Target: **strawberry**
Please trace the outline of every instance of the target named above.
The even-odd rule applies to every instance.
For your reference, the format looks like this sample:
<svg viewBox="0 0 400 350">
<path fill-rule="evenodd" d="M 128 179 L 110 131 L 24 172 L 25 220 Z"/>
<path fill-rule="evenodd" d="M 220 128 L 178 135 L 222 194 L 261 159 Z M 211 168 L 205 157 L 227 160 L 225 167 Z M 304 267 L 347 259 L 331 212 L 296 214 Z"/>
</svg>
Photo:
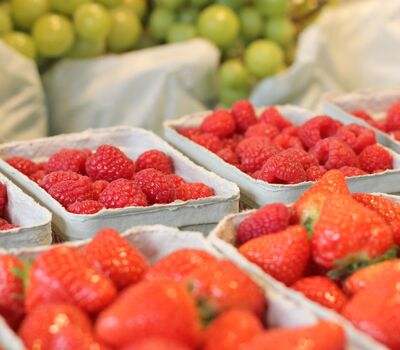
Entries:
<svg viewBox="0 0 400 350">
<path fill-rule="evenodd" d="M 164 257 L 158 261 L 147 270 L 144 276 L 144 279 L 149 280 L 162 280 L 178 282 L 189 276 L 196 269 L 202 266 L 215 263 L 216 262 L 216 258 L 210 254 L 204 251 L 195 249 L 181 249 Z"/>
<path fill-rule="evenodd" d="M 309 244 L 306 230 L 300 226 L 289 226 L 286 230 L 270 235 L 262 236 L 251 240 L 247 242 L 239 248 L 239 252 L 250 261 L 261 267 L 264 271 L 283 283 L 289 286 L 304 276 L 310 257 L 310 244 Z"/>
<path fill-rule="evenodd" d="M 266 331 L 254 337 L 240 348 L 242 350 L 267 350 L 271 349 L 288 350 L 298 350 L 302 349 L 313 350 L 345 350 L 346 346 L 346 340 L 344 331 L 342 327 L 333 323 L 324 321 L 321 321 L 313 326 L 291 329 L 274 329 Z M 277 349 L 277 344 L 279 345 Z"/>
<path fill-rule="evenodd" d="M 132 340 L 138 341 L 150 337 L 162 337 L 192 347 L 198 346 L 200 339 L 200 329 L 199 316 L 195 302 L 186 288 L 182 285 L 175 282 L 163 281 L 144 281 L 126 289 L 113 304 L 100 313 L 95 325 L 96 333 L 100 339 L 112 346 L 121 347 L 131 344 Z"/>
<path fill-rule="evenodd" d="M 85 334 L 91 334 L 92 328 L 91 322 L 88 316 L 79 309 L 74 306 L 67 304 L 57 304 L 40 305 L 28 314 L 24 320 L 19 330 L 19 334 L 28 350 L 35 349 L 51 350 L 52 349 L 51 345 L 57 334 L 68 328 L 73 328 Z M 53 348 L 55 350 L 60 348 Z"/>
<path fill-rule="evenodd" d="M 117 288 L 121 289 L 138 282 L 142 277 L 148 265 L 142 254 L 137 250 L 116 231 L 110 228 L 106 228 L 99 231 L 93 239 L 83 249 L 84 256 L 97 268 L 114 283 Z"/>
<path fill-rule="evenodd" d="M 14 255 L 0 255 L 0 313 L 6 320 L 12 328 L 17 328 L 18 325 L 24 313 L 23 294 L 23 284 L 21 279 L 17 277 L 18 272 L 22 272 L 23 268 L 23 264 Z"/>
<path fill-rule="evenodd" d="M 320 211 L 319 217 L 314 227 L 312 238 L 312 251 L 314 261 L 323 266 L 332 268 L 375 258 L 385 253 L 393 244 L 393 236 L 390 228 L 380 216 L 356 201 L 350 195 L 336 194 L 331 194 L 329 199 L 325 200 Z"/>
<path fill-rule="evenodd" d="M 391 228 L 392 230 L 394 240 L 397 245 L 400 245 L 400 205 L 397 203 L 389 199 L 383 197 L 370 194 L 358 193 L 353 194 L 353 198 L 360 203 L 379 214 Z"/>
<path fill-rule="evenodd" d="M 347 301 L 347 299 L 345 295 L 335 282 L 328 278 L 323 276 L 313 276 L 309 277 L 306 277 L 299 280 L 290 287 L 300 292 L 305 295 L 309 299 L 326 307 L 334 310 L 338 312 L 343 308 Z"/>
<path fill-rule="evenodd" d="M 278 203 L 273 203 L 263 207 L 245 219 L 239 224 L 237 232 L 236 240 L 239 245 L 243 244 L 249 240 L 260 236 L 284 230 L 288 227 L 290 215 L 289 210 L 284 204 Z"/>
<path fill-rule="evenodd" d="M 168 339 L 157 337 L 148 337 L 150 338 L 145 338 L 139 341 L 124 347 L 120 350 L 190 350 L 192 349 L 186 346 L 172 341 Z"/>
<path fill-rule="evenodd" d="M 191 273 L 184 283 L 190 287 L 195 297 L 209 308 L 210 314 L 205 317 L 212 316 L 220 312 L 235 308 L 239 308 L 246 309 L 253 312 L 260 317 L 264 314 L 266 303 L 263 292 L 253 280 L 241 270 L 228 260 L 220 260 L 213 264 L 209 263 L 198 268 Z M 247 297 L 251 294 L 251 298 Z"/>
<path fill-rule="evenodd" d="M 39 305 L 47 303 L 59 303 L 66 302 L 77 306 L 90 313 L 96 313 L 112 302 L 116 294 L 116 290 L 111 281 L 101 273 L 92 268 L 85 258 L 76 248 L 60 245 L 41 254 L 32 265 L 28 282 L 28 288 L 26 292 L 25 306 L 29 312 Z"/>
<path fill-rule="evenodd" d="M 211 323 L 205 331 L 203 350 L 238 350 L 242 344 L 248 341 L 256 335 L 262 333 L 263 326 L 259 319 L 252 313 L 247 310 L 232 309 L 234 310 L 227 311 L 223 313 Z"/>
</svg>

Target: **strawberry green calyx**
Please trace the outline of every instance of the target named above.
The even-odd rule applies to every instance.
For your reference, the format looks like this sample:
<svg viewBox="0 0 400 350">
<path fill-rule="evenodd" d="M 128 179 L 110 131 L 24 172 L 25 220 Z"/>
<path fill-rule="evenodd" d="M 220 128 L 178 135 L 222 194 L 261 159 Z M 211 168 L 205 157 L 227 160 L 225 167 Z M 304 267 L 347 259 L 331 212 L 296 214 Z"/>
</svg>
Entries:
<svg viewBox="0 0 400 350">
<path fill-rule="evenodd" d="M 319 210 L 315 209 L 308 211 L 307 215 L 305 215 L 305 219 L 301 220 L 302 224 L 306 229 L 308 236 L 309 239 L 311 239 L 313 234 L 314 228 L 318 220 L 319 216 Z"/>
<path fill-rule="evenodd" d="M 21 280 L 23 284 L 23 289 L 24 295 L 27 290 L 29 285 L 29 277 L 33 261 L 32 260 L 26 261 L 25 261 L 21 259 L 22 266 L 21 268 L 15 267 L 12 271 L 13 275 Z M 21 298 L 25 297 L 22 294 Z"/>
<path fill-rule="evenodd" d="M 208 326 L 218 315 L 219 314 L 217 309 L 214 305 L 203 298 L 200 298 L 197 302 L 197 307 L 199 312 L 200 318 L 201 323 L 204 328 Z"/>
</svg>

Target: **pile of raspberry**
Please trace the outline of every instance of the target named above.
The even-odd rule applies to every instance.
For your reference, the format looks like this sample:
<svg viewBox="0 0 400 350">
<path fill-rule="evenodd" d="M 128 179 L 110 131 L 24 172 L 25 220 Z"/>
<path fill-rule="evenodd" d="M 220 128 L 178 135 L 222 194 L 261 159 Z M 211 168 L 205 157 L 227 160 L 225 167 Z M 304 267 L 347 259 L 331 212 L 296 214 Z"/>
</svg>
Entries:
<svg viewBox="0 0 400 350">
<path fill-rule="evenodd" d="M 372 126 L 384 132 L 390 134 L 394 138 L 400 142 L 400 101 L 396 101 L 387 111 L 384 119 L 379 121 L 375 120 L 369 112 L 365 110 L 360 109 L 352 111 L 351 113 L 358 118 L 362 119 L 368 123 Z"/>
<path fill-rule="evenodd" d="M 22 157 L 11 157 L 5 161 L 37 183 L 70 212 L 77 214 L 94 214 L 105 208 L 144 207 L 156 204 L 164 204 L 171 203 L 177 200 L 188 201 L 213 196 L 215 190 L 202 183 L 190 183 L 174 173 L 173 159 L 162 151 L 154 149 L 144 152 L 134 161 L 118 148 L 111 145 L 104 144 L 100 146 L 93 152 L 88 149 L 73 149 L 65 148 L 53 154 L 46 162 L 38 163 Z"/>
<path fill-rule="evenodd" d="M 251 102 L 245 100 L 234 103 L 231 110 L 217 110 L 213 112 L 204 119 L 200 127 L 188 127 L 177 129 L 179 133 L 216 154 L 226 162 L 234 166 L 254 178 L 275 184 L 295 184 L 307 181 L 315 181 L 321 178 L 324 173 L 331 169 L 339 169 L 345 176 L 349 177 L 382 172 L 393 167 L 392 155 L 384 148 L 377 144 L 375 135 L 373 131 L 356 124 L 345 125 L 327 116 L 321 115 L 310 119 L 301 125 L 295 125 L 289 121 L 274 107 L 266 108 L 258 117 Z"/>
<path fill-rule="evenodd" d="M 7 219 L 6 210 L 6 209 L 8 202 L 7 188 L 4 184 L 0 183 L 0 231 L 4 231 L 9 230 L 16 228 L 20 227 L 19 226 L 11 223 L 9 219 Z"/>
</svg>

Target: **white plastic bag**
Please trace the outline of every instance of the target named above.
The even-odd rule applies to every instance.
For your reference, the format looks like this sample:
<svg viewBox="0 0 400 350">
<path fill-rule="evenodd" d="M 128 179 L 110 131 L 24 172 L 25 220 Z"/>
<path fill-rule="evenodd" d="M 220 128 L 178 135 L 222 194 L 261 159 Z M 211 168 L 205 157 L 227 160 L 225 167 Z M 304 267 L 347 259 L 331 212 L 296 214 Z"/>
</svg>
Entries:
<svg viewBox="0 0 400 350">
<path fill-rule="evenodd" d="M 139 126 L 157 131 L 161 130 L 163 120 L 173 118 L 190 112 L 204 109 L 204 105 L 216 96 L 214 78 L 219 62 L 219 50 L 206 41 L 198 39 L 186 43 L 166 45 L 119 55 L 112 55 L 86 60 L 62 60 L 43 76 L 49 106 L 51 134 L 81 131 L 88 128 L 121 125 Z"/>
<path fill-rule="evenodd" d="M 0 142 L 15 140 L 31 139 L 45 136 L 47 132 L 47 114 L 44 95 L 39 75 L 35 63 L 21 55 L 13 49 L 9 47 L 0 40 L 0 121 L 1 125 L 0 130 Z"/>
</svg>

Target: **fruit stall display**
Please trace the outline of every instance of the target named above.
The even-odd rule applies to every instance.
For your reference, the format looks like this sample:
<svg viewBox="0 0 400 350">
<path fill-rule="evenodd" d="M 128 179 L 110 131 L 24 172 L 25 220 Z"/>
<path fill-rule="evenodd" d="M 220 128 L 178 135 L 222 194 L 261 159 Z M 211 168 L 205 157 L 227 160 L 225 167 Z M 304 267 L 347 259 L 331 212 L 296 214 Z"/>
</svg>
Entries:
<svg viewBox="0 0 400 350">
<path fill-rule="evenodd" d="M 89 58 L 109 54 L 116 54 L 162 44 L 186 41 L 198 37 L 206 38 L 220 49 L 222 58 L 219 73 L 220 101 L 228 105 L 237 100 L 248 97 L 252 87 L 258 80 L 281 73 L 293 60 L 297 34 L 319 11 L 328 1 L 304 0 L 300 1 L 284 0 L 219 0 L 215 2 L 208 0 L 157 0 L 150 2 L 146 0 L 70 0 L 11 0 L 0 2 L 0 36 L 4 42 L 29 58 L 36 60 L 42 70 L 61 58 Z"/>
<path fill-rule="evenodd" d="M 242 266 L 293 298 L 299 300 L 303 299 L 292 290 L 302 294 L 314 302 L 340 314 L 358 328 L 392 349 L 400 349 L 400 339 L 394 329 L 398 328 L 400 311 L 398 283 L 399 273 L 398 245 L 400 241 L 400 204 L 398 198 L 378 194 L 350 193 L 343 173 L 337 170 L 330 170 L 313 186 L 302 195 L 294 204 L 289 206 L 279 203 L 270 204 L 258 210 L 231 216 L 218 226 L 210 238 L 215 245 Z M 323 317 L 338 319 L 336 315 L 325 311 L 319 307 L 312 309 Z"/>
</svg>

